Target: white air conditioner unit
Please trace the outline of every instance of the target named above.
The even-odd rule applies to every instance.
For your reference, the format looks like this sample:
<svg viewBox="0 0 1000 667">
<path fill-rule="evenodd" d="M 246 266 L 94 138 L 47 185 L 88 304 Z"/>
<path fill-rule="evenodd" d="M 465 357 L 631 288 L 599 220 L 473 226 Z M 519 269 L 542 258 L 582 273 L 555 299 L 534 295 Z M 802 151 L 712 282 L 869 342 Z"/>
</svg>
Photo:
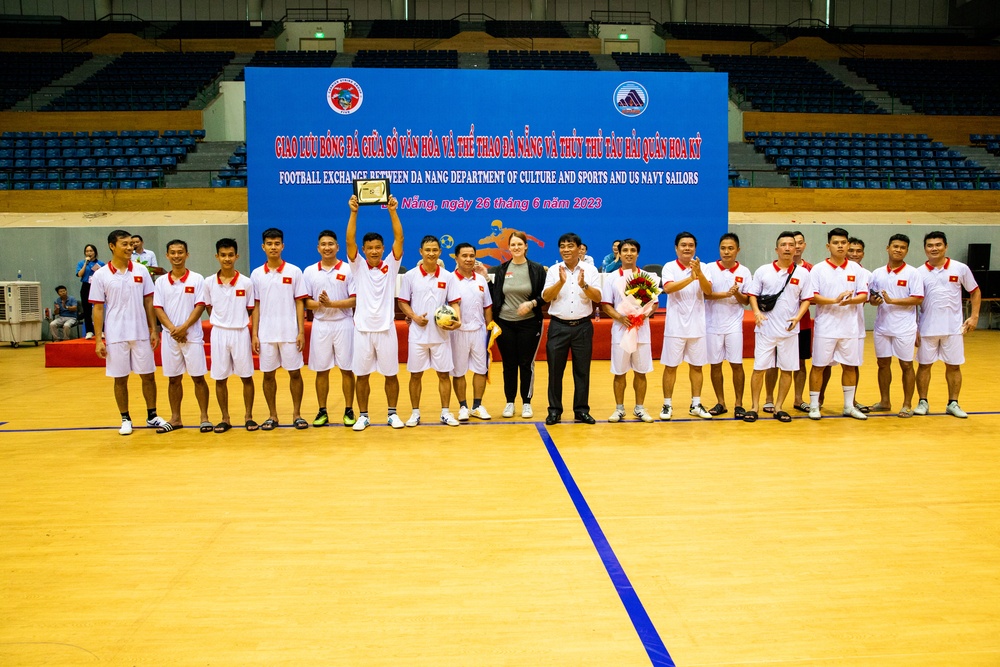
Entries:
<svg viewBox="0 0 1000 667">
<path fill-rule="evenodd" d="M 16 348 L 21 342 L 32 341 L 37 345 L 42 335 L 42 313 L 41 286 L 40 282 L 14 281 L 0 282 L 0 342 L 9 342 Z"/>
</svg>

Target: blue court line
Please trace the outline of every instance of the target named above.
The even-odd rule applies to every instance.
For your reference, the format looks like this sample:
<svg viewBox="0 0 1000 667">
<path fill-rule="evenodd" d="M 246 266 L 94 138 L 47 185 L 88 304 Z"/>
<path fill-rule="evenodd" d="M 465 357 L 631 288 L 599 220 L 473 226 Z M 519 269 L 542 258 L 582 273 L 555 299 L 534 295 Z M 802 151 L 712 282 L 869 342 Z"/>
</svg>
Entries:
<svg viewBox="0 0 1000 667">
<path fill-rule="evenodd" d="M 535 422 L 535 426 L 539 433 L 562 481 L 574 504 L 616 590 L 651 661 L 654 666 L 674 667 L 675 664 L 630 582 L 611 546 L 604 534 L 564 461 L 544 424 Z"/>
</svg>

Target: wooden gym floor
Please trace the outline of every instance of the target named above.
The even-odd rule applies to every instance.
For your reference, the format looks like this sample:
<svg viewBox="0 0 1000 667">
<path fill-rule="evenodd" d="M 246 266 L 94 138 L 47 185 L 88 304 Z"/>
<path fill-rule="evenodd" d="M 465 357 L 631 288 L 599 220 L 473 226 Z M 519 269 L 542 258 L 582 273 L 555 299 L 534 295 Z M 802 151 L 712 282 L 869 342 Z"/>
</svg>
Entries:
<svg viewBox="0 0 1000 667">
<path fill-rule="evenodd" d="M 397 432 L 385 427 L 381 381 L 374 382 L 374 427 L 359 435 L 340 426 L 299 432 L 199 434 L 191 385 L 185 395 L 186 430 L 160 436 L 142 428 L 128 438 L 118 437 L 111 383 L 99 369 L 44 369 L 42 349 L 0 347 L 0 657 L 2 665 L 686 665 L 833 665 L 906 667 L 1000 665 L 1000 419 L 997 409 L 1000 334 L 982 330 L 968 336 L 962 406 L 972 414 L 965 422 L 944 415 L 944 368 L 935 367 L 930 399 L 934 416 L 905 420 L 882 415 L 862 423 L 833 416 L 816 424 L 798 416 L 792 424 L 692 420 L 686 416 L 687 380 L 683 372 L 674 399 L 681 415 L 674 422 L 544 426 L 546 365 L 538 364 L 534 422 L 502 419 L 499 385 L 489 385 L 486 401 L 494 421 L 449 428 L 432 424 Z M 613 409 L 608 362 L 594 362 L 591 398 L 594 415 L 603 420 Z M 859 400 L 875 402 L 875 371 L 872 363 L 863 367 Z M 424 414 L 433 422 L 437 412 L 433 382 L 425 377 Z M 282 421 L 290 422 L 287 376 L 278 375 Z M 661 398 L 657 365 L 646 404 L 655 411 Z M 312 374 L 306 373 L 305 417 L 315 414 Z M 143 415 L 138 380 L 131 382 L 133 416 Z M 829 407 L 839 408 L 839 373 L 835 375 Z M 258 378 L 256 418 L 266 416 Z M 167 408 L 165 382 L 159 377 L 161 415 Z M 405 370 L 400 412 L 408 416 Z"/>
</svg>

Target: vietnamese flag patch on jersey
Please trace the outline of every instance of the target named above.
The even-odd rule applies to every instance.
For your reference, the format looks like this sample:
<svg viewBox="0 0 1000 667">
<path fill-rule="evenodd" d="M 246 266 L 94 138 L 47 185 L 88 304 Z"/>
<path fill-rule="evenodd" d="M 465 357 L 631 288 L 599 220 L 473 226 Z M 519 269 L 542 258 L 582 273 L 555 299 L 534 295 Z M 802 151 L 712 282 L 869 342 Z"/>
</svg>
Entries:
<svg viewBox="0 0 1000 667">
<path fill-rule="evenodd" d="M 848 275 L 847 277 L 847 281 L 850 282 L 855 282 L 855 276 L 853 275 Z"/>
<path fill-rule="evenodd" d="M 960 280 L 959 279 L 958 276 L 949 276 L 949 282 L 956 283 Z"/>
<path fill-rule="evenodd" d="M 743 278 L 740 276 L 736 276 L 735 278 L 735 282 L 738 284 L 743 283 Z"/>
<path fill-rule="evenodd" d="M 293 281 L 291 277 L 283 277 L 283 281 L 282 279 L 283 284 L 287 284 L 288 285 L 292 284 Z"/>
<path fill-rule="evenodd" d="M 794 285 L 798 285 L 799 283 L 799 279 L 795 278 L 790 279 L 790 283 Z"/>
<path fill-rule="evenodd" d="M 195 290 L 193 286 L 186 286 L 185 289 L 185 293 L 188 294 L 194 294 Z"/>
<path fill-rule="evenodd" d="M 339 281 L 345 281 L 346 279 L 346 275 L 342 274 L 337 274 L 336 279 Z"/>
<path fill-rule="evenodd" d="M 388 265 L 383 265 L 380 270 L 383 274 L 387 274 L 388 270 Z"/>
<path fill-rule="evenodd" d="M 479 288 L 480 292 L 484 292 L 484 286 L 480 285 Z"/>
<path fill-rule="evenodd" d="M 907 280 L 903 279 L 904 280 L 898 280 L 897 282 L 897 286 L 903 287 L 907 286 Z"/>
<path fill-rule="evenodd" d="M 441 289 L 445 289 L 446 287 L 446 283 L 442 281 L 437 283 L 437 287 Z"/>
<path fill-rule="evenodd" d="M 236 294 L 235 292 L 236 297 L 243 297 L 247 296 L 245 290 L 236 290 Z"/>
<path fill-rule="evenodd" d="M 143 277 L 141 276 L 134 276 L 134 282 L 137 283 L 143 283 Z"/>
</svg>

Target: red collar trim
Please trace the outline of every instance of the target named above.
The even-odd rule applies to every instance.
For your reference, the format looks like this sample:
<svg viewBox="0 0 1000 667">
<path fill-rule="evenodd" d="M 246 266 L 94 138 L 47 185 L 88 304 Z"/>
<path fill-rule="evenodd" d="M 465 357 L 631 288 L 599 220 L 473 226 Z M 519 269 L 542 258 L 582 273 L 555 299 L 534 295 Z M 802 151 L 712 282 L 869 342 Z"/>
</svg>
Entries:
<svg viewBox="0 0 1000 667">
<path fill-rule="evenodd" d="M 776 272 L 781 272 L 782 270 L 777 261 L 773 261 L 772 264 Z M 798 267 L 793 263 L 788 267 L 787 272 L 791 274 Z"/>
<path fill-rule="evenodd" d="M 181 283 L 185 283 L 188 278 L 190 274 L 190 269 L 186 269 L 185 274 L 179 279 L 178 279 Z M 168 273 L 168 281 L 172 286 L 175 282 L 172 271 Z"/>
<path fill-rule="evenodd" d="M 276 269 L 273 270 L 278 273 L 282 273 L 283 269 L 285 268 L 286 262 L 282 261 L 281 265 Z M 264 270 L 265 274 L 272 271 L 266 261 L 264 265 Z"/>
<path fill-rule="evenodd" d="M 430 275 L 424 268 L 422 262 L 419 266 L 421 275 L 426 277 L 426 276 Z M 439 277 L 440 271 L 440 266 L 437 266 L 434 274 L 433 274 L 435 278 Z"/>
<path fill-rule="evenodd" d="M 677 265 L 682 269 L 680 270 L 686 270 L 690 267 L 683 265 L 679 259 L 675 260 Z"/>
<path fill-rule="evenodd" d="M 385 262 L 381 261 L 380 260 L 379 264 L 374 266 L 369 263 L 366 260 L 366 266 L 367 264 L 369 270 L 372 270 L 376 269 L 381 270 Z"/>
<path fill-rule="evenodd" d="M 738 261 L 734 264 L 733 268 L 726 269 L 720 259 L 716 262 L 719 269 L 723 271 L 728 271 L 734 273 L 738 269 L 740 265 Z"/>
<path fill-rule="evenodd" d="M 343 264 L 343 260 L 338 260 L 337 264 L 332 267 L 331 270 L 340 270 Z M 319 261 L 316 266 L 319 271 L 325 271 L 321 261 Z"/>
<path fill-rule="evenodd" d="M 109 261 L 107 265 L 112 273 L 115 274 L 119 272 L 111 262 Z M 133 262 L 129 259 L 128 266 L 126 272 L 133 272 Z"/>
<path fill-rule="evenodd" d="M 824 261 L 835 269 L 846 269 L 849 260 L 845 259 L 842 265 L 836 265 L 831 262 L 829 258 Z"/>
<path fill-rule="evenodd" d="M 941 268 L 945 270 L 949 269 L 950 263 L 950 258 L 947 256 L 945 262 L 942 267 L 935 267 L 928 262 L 924 262 L 928 270 L 931 271 L 935 270 L 937 268 Z"/>
<path fill-rule="evenodd" d="M 455 274 L 461 280 L 475 280 L 476 273 L 474 271 L 471 275 L 467 276 L 463 275 L 460 270 L 456 269 Z"/>
<path fill-rule="evenodd" d="M 226 283 L 231 286 L 235 286 L 237 282 L 240 275 L 238 271 L 236 271 L 234 276 L 230 282 Z M 221 269 L 217 274 L 217 282 L 220 286 L 224 283 L 221 277 Z"/>
<path fill-rule="evenodd" d="M 901 272 L 907 266 L 905 262 L 895 269 L 892 269 L 890 265 L 887 264 L 886 268 L 888 273 L 897 274 Z"/>
</svg>

